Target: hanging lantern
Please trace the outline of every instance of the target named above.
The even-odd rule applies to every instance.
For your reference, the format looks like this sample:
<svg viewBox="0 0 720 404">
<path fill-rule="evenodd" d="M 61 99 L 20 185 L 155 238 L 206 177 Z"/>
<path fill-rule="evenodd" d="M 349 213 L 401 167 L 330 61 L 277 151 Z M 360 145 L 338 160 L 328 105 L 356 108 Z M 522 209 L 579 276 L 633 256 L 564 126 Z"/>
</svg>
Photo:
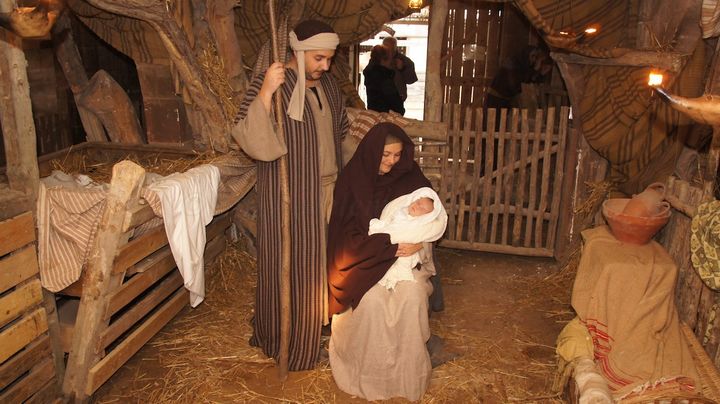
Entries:
<svg viewBox="0 0 720 404">
<path fill-rule="evenodd" d="M 421 9 L 423 6 L 423 0 L 409 0 L 408 7 L 412 9 Z"/>
<path fill-rule="evenodd" d="M 688 98 L 675 95 L 669 92 L 662 87 L 663 75 L 655 72 L 649 72 L 648 85 L 654 88 L 663 100 L 668 103 L 674 109 L 686 115 L 698 123 L 714 126 L 720 126 L 720 98 L 711 94 L 707 94 L 694 98 Z"/>
</svg>

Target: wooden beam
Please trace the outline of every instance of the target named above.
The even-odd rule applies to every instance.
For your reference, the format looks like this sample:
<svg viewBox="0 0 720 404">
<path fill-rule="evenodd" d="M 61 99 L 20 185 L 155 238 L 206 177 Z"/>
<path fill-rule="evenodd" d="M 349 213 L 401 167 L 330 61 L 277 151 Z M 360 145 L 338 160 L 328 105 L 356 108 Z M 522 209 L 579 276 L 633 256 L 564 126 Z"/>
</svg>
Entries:
<svg viewBox="0 0 720 404">
<path fill-rule="evenodd" d="M 596 58 L 567 53 L 551 52 L 551 56 L 557 63 L 568 63 L 590 65 L 613 66 L 623 66 L 652 67 L 676 73 L 680 72 L 686 60 L 690 55 L 685 53 L 673 52 L 665 52 L 643 51 L 631 50 L 623 55 L 615 58 Z"/>
<path fill-rule="evenodd" d="M 106 200 L 106 205 L 101 218 L 96 238 L 91 249 L 92 253 L 87 262 L 83 278 L 83 295 L 80 302 L 75 328 L 82 331 L 74 336 L 63 385 L 63 392 L 71 398 L 81 402 L 87 399 L 88 371 L 100 360 L 101 352 L 97 352 L 95 343 L 107 325 L 107 321 L 104 315 L 110 295 L 119 285 L 122 275 L 111 276 L 113 261 L 120 245 L 127 241 L 127 234 L 120 231 L 125 215 L 126 206 L 131 199 L 138 198 L 139 190 L 145 175 L 145 170 L 133 162 L 123 161 L 113 167 L 111 184 Z"/>
<path fill-rule="evenodd" d="M 31 202 L 29 197 L 22 192 L 8 189 L 6 184 L 0 184 L 0 221 L 6 220 L 32 210 L 34 206 L 34 201 Z M 0 167 L 0 176 L 4 173 L 5 169 Z"/>
<path fill-rule="evenodd" d="M 0 364 L 22 349 L 40 335 L 48 330 L 45 312 L 42 308 L 38 308 L 29 315 L 16 322 L 0 333 Z"/>
<path fill-rule="evenodd" d="M 464 249 L 471 249 L 479 251 L 491 252 L 509 254 L 528 256 L 545 257 L 553 257 L 553 251 L 549 249 L 543 248 L 514 247 L 514 246 L 491 243 L 471 242 L 442 239 L 438 244 L 442 247 Z"/>
<path fill-rule="evenodd" d="M 20 251 L 6 257 L 0 258 L 0 294 L 20 283 L 34 276 L 38 271 L 37 257 L 34 244 Z"/>
<path fill-rule="evenodd" d="M 217 52 L 223 62 L 223 67 L 228 79 L 228 83 L 234 91 L 241 93 L 245 92 L 249 84 L 243 68 L 243 58 L 242 51 L 235 28 L 235 15 L 234 8 L 240 4 L 235 0 L 221 0 L 217 1 L 207 2 L 206 9 L 206 19 L 217 44 Z M 228 117 L 231 119 L 235 117 Z"/>
<path fill-rule="evenodd" d="M 56 379 L 54 382 L 56 384 L 55 389 L 59 393 L 62 381 L 64 377 L 65 369 L 64 350 L 63 352 L 61 341 L 59 337 L 61 333 L 56 302 L 54 293 L 42 289 L 43 299 L 43 305 L 46 311 L 49 335 L 53 337 L 50 340 L 52 355 L 55 367 Z"/>
<path fill-rule="evenodd" d="M 0 327 L 4 326 L 38 304 L 42 301 L 42 294 L 39 279 L 36 278 L 18 287 L 10 293 L 0 297 Z"/>
<path fill-rule="evenodd" d="M 88 78 L 78 49 L 73 38 L 69 14 L 66 10 L 58 18 L 52 32 L 52 36 L 54 49 L 57 60 L 62 69 L 74 97 L 82 124 L 85 131 L 87 140 L 94 141 L 101 141 L 106 142 L 107 138 L 101 122 L 90 110 L 79 103 L 78 99 L 83 90 L 88 84 Z"/>
<path fill-rule="evenodd" d="M 32 214 L 28 212 L 8 220 L 0 222 L 0 256 L 16 250 L 34 241 L 35 241 L 35 229 Z"/>
<path fill-rule="evenodd" d="M 443 90 L 440 77 L 441 63 L 441 56 L 443 34 L 448 14 L 448 0 L 435 0 L 431 6 L 428 36 L 428 51 L 427 58 L 425 92 L 424 121 L 440 122 L 443 103 Z"/>
<path fill-rule="evenodd" d="M 433 122 L 411 119 L 410 118 L 410 123 L 402 128 L 411 137 L 422 137 L 424 141 L 431 140 L 446 141 L 448 137 L 448 124 L 445 122 L 441 122 L 437 121 Z"/>
<path fill-rule="evenodd" d="M 27 73 L 27 62 L 22 47 L 22 38 L 0 28 L 0 122 L 2 129 L 6 157 L 8 182 L 11 190 L 19 191 L 28 196 L 34 201 L 36 197 L 39 184 L 36 144 L 36 136 L 31 104 Z M 15 0 L 0 0 L 0 13 L 10 13 L 14 8 Z"/>
<path fill-rule="evenodd" d="M 560 202 L 560 212 L 565 212 L 560 217 L 558 222 L 557 237 L 554 250 L 556 260 L 563 262 L 572 251 L 569 250 L 572 230 L 572 225 L 575 213 L 574 212 L 576 196 L 578 192 L 578 180 L 577 182 L 579 145 L 580 130 L 574 126 L 569 129 L 566 141 L 566 155 L 563 180 L 561 201 Z"/>
<path fill-rule="evenodd" d="M 93 112 L 100 120 L 106 129 L 109 138 L 114 142 L 122 143 L 139 144 L 143 143 L 142 129 L 131 101 L 124 89 L 104 70 L 98 70 L 76 98 L 79 105 Z"/>
</svg>

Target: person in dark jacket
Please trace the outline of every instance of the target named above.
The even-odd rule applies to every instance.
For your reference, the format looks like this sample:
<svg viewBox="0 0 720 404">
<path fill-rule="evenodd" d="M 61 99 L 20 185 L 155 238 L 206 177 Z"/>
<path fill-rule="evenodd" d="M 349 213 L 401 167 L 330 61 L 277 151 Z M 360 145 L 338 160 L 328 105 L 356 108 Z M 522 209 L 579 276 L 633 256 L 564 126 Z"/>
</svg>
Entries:
<svg viewBox="0 0 720 404">
<path fill-rule="evenodd" d="M 372 48 L 370 62 L 363 71 L 367 95 L 367 108 L 374 111 L 383 112 L 394 111 L 402 115 L 405 111 L 402 100 L 395 84 L 394 79 L 395 72 L 392 68 L 393 60 L 388 49 L 380 44 Z"/>
<path fill-rule="evenodd" d="M 540 48 L 533 46 L 526 46 L 518 55 L 502 64 L 492 81 L 487 93 L 484 108 L 512 108 L 517 107 L 517 97 L 522 91 L 522 83 L 539 83 L 543 82 L 550 72 L 552 68 L 552 62 L 547 52 Z"/>
<path fill-rule="evenodd" d="M 395 72 L 394 81 L 397 89 L 403 102 L 407 100 L 408 95 L 407 90 L 407 85 L 412 84 L 418 81 L 414 63 L 410 58 L 398 51 L 397 43 L 397 39 L 393 37 L 387 37 L 383 39 L 383 44 L 389 51 L 392 59 L 391 67 Z"/>
</svg>

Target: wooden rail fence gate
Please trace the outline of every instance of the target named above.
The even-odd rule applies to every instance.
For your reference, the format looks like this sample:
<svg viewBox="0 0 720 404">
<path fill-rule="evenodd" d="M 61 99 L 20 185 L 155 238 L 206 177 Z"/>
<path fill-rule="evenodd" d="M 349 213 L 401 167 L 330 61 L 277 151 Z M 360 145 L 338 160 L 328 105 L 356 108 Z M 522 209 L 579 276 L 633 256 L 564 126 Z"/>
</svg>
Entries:
<svg viewBox="0 0 720 404">
<path fill-rule="evenodd" d="M 456 104 L 445 106 L 443 116 L 448 125 L 448 133 L 445 146 L 430 142 L 426 145 L 421 145 L 417 155 L 421 166 L 438 188 L 449 216 L 447 232 L 439 244 L 446 247 L 534 256 L 553 256 L 557 230 L 563 181 L 566 139 L 568 131 L 569 108 L 538 110 L 531 117 L 528 110 L 500 110 L 465 107 Z"/>
</svg>

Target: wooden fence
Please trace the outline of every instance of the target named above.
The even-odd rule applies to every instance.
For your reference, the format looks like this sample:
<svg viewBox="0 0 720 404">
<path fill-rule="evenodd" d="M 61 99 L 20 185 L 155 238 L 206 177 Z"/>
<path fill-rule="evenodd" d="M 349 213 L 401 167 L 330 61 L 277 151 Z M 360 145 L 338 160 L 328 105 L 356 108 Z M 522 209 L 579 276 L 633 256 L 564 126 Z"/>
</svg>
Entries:
<svg viewBox="0 0 720 404">
<path fill-rule="evenodd" d="M 559 115 L 555 113 L 555 107 L 536 111 L 532 117 L 528 110 L 488 110 L 465 108 L 459 105 L 446 105 L 442 115 L 450 127 L 443 155 L 439 188 L 449 216 L 448 229 L 441 245 L 448 247 L 535 256 L 553 256 L 558 223 L 564 170 L 565 145 L 568 128 L 569 107 L 561 107 Z M 422 162 L 425 167 L 434 162 Z"/>
</svg>

